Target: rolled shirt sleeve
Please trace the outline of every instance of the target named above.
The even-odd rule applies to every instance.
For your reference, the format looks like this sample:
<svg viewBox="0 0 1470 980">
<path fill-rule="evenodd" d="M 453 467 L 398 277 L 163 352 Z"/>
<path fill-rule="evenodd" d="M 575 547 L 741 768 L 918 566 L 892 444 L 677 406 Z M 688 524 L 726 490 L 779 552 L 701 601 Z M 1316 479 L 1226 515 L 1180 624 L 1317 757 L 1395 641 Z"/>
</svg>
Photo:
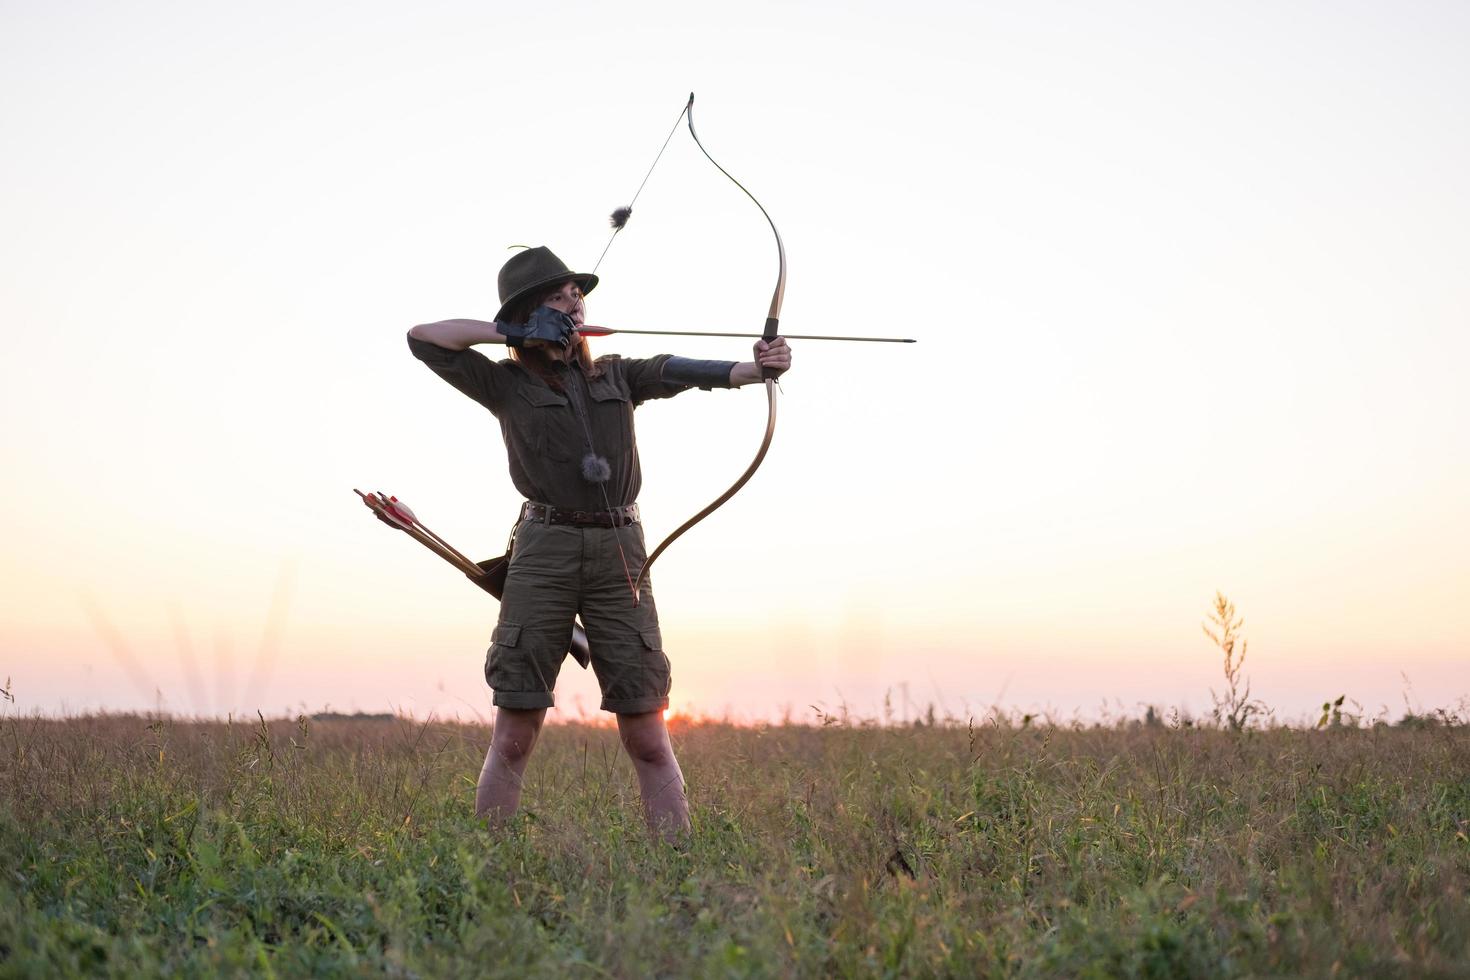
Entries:
<svg viewBox="0 0 1470 980">
<path fill-rule="evenodd" d="M 493 361 L 472 348 L 458 351 L 447 349 L 409 335 L 407 339 L 412 354 L 450 384 L 494 413 L 499 414 L 509 383 L 504 366 Z"/>
</svg>

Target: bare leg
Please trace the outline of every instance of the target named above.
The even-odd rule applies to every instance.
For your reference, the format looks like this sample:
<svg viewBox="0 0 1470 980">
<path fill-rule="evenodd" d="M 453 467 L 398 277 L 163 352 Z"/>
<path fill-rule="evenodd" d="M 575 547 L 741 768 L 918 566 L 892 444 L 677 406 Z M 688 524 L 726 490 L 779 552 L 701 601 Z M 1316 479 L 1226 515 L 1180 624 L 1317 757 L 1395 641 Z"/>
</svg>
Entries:
<svg viewBox="0 0 1470 980">
<path fill-rule="evenodd" d="M 546 715 L 546 709 L 523 710 L 497 707 L 491 743 L 478 782 L 476 794 L 476 817 L 485 817 L 493 827 L 502 824 L 516 813 L 521 793 L 523 773 Z"/>
<path fill-rule="evenodd" d="M 617 719 L 621 740 L 636 769 L 647 822 L 655 834 L 666 840 L 676 839 L 689 833 L 690 823 L 682 773 L 674 755 L 661 710 L 638 715 L 618 714 Z"/>
</svg>

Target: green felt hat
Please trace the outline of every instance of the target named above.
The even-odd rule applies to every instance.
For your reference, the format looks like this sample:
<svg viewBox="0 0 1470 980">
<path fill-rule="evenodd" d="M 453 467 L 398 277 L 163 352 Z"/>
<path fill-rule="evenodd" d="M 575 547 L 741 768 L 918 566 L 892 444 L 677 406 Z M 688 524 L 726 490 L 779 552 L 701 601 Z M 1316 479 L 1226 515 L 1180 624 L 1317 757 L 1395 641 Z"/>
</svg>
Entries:
<svg viewBox="0 0 1470 980">
<path fill-rule="evenodd" d="M 574 273 L 548 248 L 541 246 L 522 250 L 504 264 L 498 275 L 498 293 L 502 306 L 494 319 L 504 321 L 509 309 L 519 300 L 539 289 L 570 280 L 578 282 L 584 294 L 590 293 L 598 283 L 597 275 Z"/>
</svg>

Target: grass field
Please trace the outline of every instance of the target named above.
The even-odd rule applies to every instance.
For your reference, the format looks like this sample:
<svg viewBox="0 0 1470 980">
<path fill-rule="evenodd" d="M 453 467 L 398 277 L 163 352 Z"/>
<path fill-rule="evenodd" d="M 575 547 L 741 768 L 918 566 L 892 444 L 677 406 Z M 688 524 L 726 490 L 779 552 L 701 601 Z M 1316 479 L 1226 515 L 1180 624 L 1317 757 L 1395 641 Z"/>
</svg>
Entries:
<svg viewBox="0 0 1470 980">
<path fill-rule="evenodd" d="M 509 831 L 492 834 L 472 819 L 473 783 L 489 733 L 481 727 L 390 719 L 231 724 L 107 716 L 0 720 L 0 976 L 103 975 L 682 976 L 1470 976 L 1470 727 L 1454 723 L 1248 732 L 1132 723 L 1097 728 L 988 724 L 919 727 L 675 725 L 675 742 L 689 782 L 695 833 L 680 850 L 650 843 L 641 821 L 634 778 L 611 729 L 580 725 L 549 727 L 531 765 L 523 814 Z"/>
</svg>

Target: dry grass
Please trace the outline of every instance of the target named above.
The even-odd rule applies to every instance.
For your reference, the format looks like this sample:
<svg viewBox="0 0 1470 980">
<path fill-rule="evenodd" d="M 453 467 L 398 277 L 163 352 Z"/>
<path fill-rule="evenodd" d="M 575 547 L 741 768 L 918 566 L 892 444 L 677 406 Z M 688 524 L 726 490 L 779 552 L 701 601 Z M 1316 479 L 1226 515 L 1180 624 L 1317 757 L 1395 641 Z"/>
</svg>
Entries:
<svg viewBox="0 0 1470 980">
<path fill-rule="evenodd" d="M 1111 727 L 1037 728 L 998 721 L 974 727 L 680 725 L 675 739 L 689 782 L 696 832 L 682 850 L 652 845 L 643 831 L 632 772 L 609 729 L 575 725 L 549 728 L 532 766 L 521 820 L 494 836 L 471 818 L 472 785 L 489 732 L 481 727 L 392 720 L 225 724 L 115 716 L 0 723 L 0 975 L 259 974 L 795 976 L 1033 976 L 1470 975 L 1470 729 L 1459 725 L 1245 731 L 1124 724 Z"/>
</svg>

